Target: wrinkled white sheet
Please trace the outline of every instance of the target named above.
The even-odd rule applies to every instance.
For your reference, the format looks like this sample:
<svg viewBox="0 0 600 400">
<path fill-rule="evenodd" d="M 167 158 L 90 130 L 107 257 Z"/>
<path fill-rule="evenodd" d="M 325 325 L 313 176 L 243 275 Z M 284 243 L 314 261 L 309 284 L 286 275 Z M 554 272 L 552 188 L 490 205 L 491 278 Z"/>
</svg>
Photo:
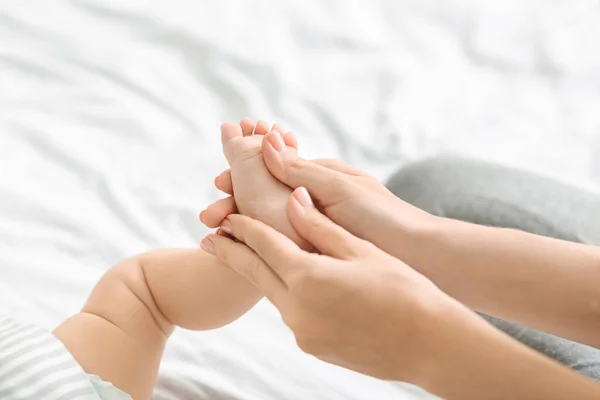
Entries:
<svg viewBox="0 0 600 400">
<path fill-rule="evenodd" d="M 79 308 L 93 284 L 109 265 L 132 254 L 158 247 L 194 246 L 207 231 L 197 221 L 197 213 L 219 195 L 212 187 L 212 178 L 226 166 L 219 149 L 219 122 L 249 116 L 278 120 L 297 133 L 305 157 L 338 157 L 383 179 L 400 164 L 445 150 L 538 170 L 592 189 L 600 180 L 600 9 L 598 0 L 489 0 L 302 1 L 116 0 L 0 0 L 0 311 L 51 327 Z M 178 332 L 168 347 L 155 399 L 424 399 L 407 386 L 378 381 L 328 365 L 300 353 L 274 309 L 264 301 L 243 319 L 221 330 L 201 333 Z"/>
</svg>

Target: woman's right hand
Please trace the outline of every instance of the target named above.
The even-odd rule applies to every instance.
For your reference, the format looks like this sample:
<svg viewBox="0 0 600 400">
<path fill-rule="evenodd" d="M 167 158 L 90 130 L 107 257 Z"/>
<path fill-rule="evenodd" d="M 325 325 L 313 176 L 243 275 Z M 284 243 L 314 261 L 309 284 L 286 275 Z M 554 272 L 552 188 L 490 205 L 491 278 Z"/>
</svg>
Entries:
<svg viewBox="0 0 600 400">
<path fill-rule="evenodd" d="M 264 224 L 245 216 L 233 214 L 223 221 L 220 228 L 238 241 L 234 241 L 223 235 L 212 234 L 202 241 L 202 247 L 251 282 L 277 307 L 286 323 L 292 330 L 301 349 L 323 360 L 383 379 L 420 382 L 422 373 L 430 373 L 438 355 L 439 340 L 446 340 L 440 332 L 449 332 L 442 327 L 456 323 L 457 315 L 470 316 L 471 312 L 458 305 L 424 277 L 399 260 L 391 256 L 370 243 L 354 236 L 328 219 L 315 208 L 305 189 L 298 188 L 288 202 L 288 215 L 293 227 L 303 239 L 314 245 L 320 254 L 309 253 L 301 249 L 287 237 Z"/>
<path fill-rule="evenodd" d="M 287 133 L 285 143 L 276 147 L 271 143 L 279 139 L 277 133 L 268 133 L 263 141 L 263 155 L 265 163 L 273 176 L 293 189 L 305 186 L 319 208 L 333 221 L 343 227 L 351 233 L 376 245 L 383 250 L 405 261 L 409 261 L 409 249 L 418 245 L 418 241 L 422 234 L 439 225 L 439 218 L 425 212 L 401 200 L 373 177 L 338 160 L 326 159 L 309 161 L 299 157 L 295 145 L 295 140 L 290 139 L 292 133 Z M 217 188 L 229 194 L 233 194 L 230 172 L 226 170 L 214 180 Z M 211 214 L 210 220 L 219 221 L 236 210 L 210 206 L 205 212 Z M 282 148 L 279 152 L 276 148 Z"/>
</svg>

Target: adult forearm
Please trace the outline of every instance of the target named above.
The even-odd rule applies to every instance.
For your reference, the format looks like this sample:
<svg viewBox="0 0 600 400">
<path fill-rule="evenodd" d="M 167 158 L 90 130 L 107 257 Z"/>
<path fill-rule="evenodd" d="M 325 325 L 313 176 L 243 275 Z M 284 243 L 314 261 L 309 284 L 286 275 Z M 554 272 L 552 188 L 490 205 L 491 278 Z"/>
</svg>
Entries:
<svg viewBox="0 0 600 400">
<path fill-rule="evenodd" d="M 600 248 L 547 238 L 515 230 L 486 227 L 441 218 L 434 228 L 430 227 L 413 240 L 410 248 L 403 248 L 403 254 L 396 254 L 402 259 L 435 282 L 442 290 L 475 310 L 540 329 L 594 346 L 600 347 L 600 264 Z"/>
<path fill-rule="evenodd" d="M 600 385 L 582 376 L 535 352 L 498 331 L 478 316 L 459 305 L 449 305 L 435 322 L 426 363 L 415 383 L 435 394 L 449 400 L 493 400 L 498 399 L 531 400 L 576 399 L 580 400 L 600 398 Z"/>
</svg>

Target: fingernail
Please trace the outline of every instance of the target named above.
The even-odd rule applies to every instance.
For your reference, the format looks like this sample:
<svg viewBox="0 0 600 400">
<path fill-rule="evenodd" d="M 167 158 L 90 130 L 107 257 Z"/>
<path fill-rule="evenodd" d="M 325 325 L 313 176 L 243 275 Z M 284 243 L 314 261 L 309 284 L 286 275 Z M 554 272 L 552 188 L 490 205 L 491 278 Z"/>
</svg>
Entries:
<svg viewBox="0 0 600 400">
<path fill-rule="evenodd" d="M 308 192 L 305 187 L 301 187 L 295 191 L 294 192 L 294 196 L 295 198 L 301 206 L 305 207 L 309 207 L 313 206 L 313 203 L 311 198 Z"/>
<path fill-rule="evenodd" d="M 285 148 L 285 144 L 282 138 L 280 133 L 278 131 L 274 131 L 272 132 L 277 134 L 270 135 L 268 139 L 270 144 L 271 144 L 276 151 L 280 152 Z"/>
<path fill-rule="evenodd" d="M 227 233 L 230 234 L 232 233 L 231 227 L 231 223 L 229 220 L 225 219 L 226 220 L 223 220 L 220 226 L 220 230 L 221 229 Z"/>
<path fill-rule="evenodd" d="M 204 238 L 203 238 L 200 244 L 202 249 L 207 252 L 214 255 L 215 254 L 214 245 L 214 244 L 211 239 L 210 240 L 208 236 Z"/>
</svg>

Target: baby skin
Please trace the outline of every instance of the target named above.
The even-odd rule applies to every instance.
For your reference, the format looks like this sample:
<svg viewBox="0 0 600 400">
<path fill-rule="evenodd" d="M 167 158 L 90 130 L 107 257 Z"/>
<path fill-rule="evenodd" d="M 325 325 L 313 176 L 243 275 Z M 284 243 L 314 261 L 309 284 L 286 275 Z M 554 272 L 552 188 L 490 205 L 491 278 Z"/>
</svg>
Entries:
<svg viewBox="0 0 600 400">
<path fill-rule="evenodd" d="M 193 330 L 213 329 L 228 324 L 246 313 L 262 296 L 248 281 L 221 263 L 212 255 L 201 249 L 178 249 L 153 251 L 123 261 L 107 271 L 93 289 L 81 311 L 60 324 L 53 333 L 65 346 L 87 373 L 97 375 L 136 399 L 147 399 L 151 397 L 166 343 L 176 326 Z M 307 248 L 307 244 L 296 234 L 288 220 L 285 207 L 292 191 L 271 176 L 262 160 L 261 141 L 269 131 L 268 125 L 262 121 L 255 125 L 253 121 L 247 119 L 238 124 L 224 124 L 221 129 L 224 153 L 231 166 L 231 177 L 228 173 L 217 179 L 228 183 L 225 191 L 235 195 L 210 206 L 228 212 L 202 213 L 201 220 L 210 227 L 217 227 L 222 221 L 209 220 L 211 215 L 226 215 L 235 210 L 260 220 L 286 234 L 302 247 Z M 289 133 L 284 135 L 281 126 L 274 125 L 273 131 L 277 131 L 282 144 L 296 147 L 295 138 Z M 211 246 L 210 242 L 203 240 L 202 247 Z"/>
<path fill-rule="evenodd" d="M 209 209 L 201 214 L 201 221 L 210 227 L 217 227 L 222 221 L 210 218 L 235 211 L 261 221 L 283 233 L 307 251 L 310 247 L 293 229 L 287 217 L 287 204 L 292 190 L 272 176 L 264 163 L 262 155 L 262 142 L 266 134 L 271 131 L 278 134 L 269 136 L 275 140 L 274 146 L 291 146 L 297 148 L 297 143 L 294 135 L 288 132 L 284 134 L 282 127 L 275 124 L 271 130 L 265 121 L 260 121 L 256 124 L 251 119 L 243 119 L 240 124 L 230 123 L 224 123 L 221 127 L 221 135 L 224 154 L 230 166 L 230 171 L 216 178 L 216 184 L 220 187 L 227 185 L 226 191 L 234 196 L 219 201 L 209 207 L 215 207 L 220 210 Z"/>
</svg>

